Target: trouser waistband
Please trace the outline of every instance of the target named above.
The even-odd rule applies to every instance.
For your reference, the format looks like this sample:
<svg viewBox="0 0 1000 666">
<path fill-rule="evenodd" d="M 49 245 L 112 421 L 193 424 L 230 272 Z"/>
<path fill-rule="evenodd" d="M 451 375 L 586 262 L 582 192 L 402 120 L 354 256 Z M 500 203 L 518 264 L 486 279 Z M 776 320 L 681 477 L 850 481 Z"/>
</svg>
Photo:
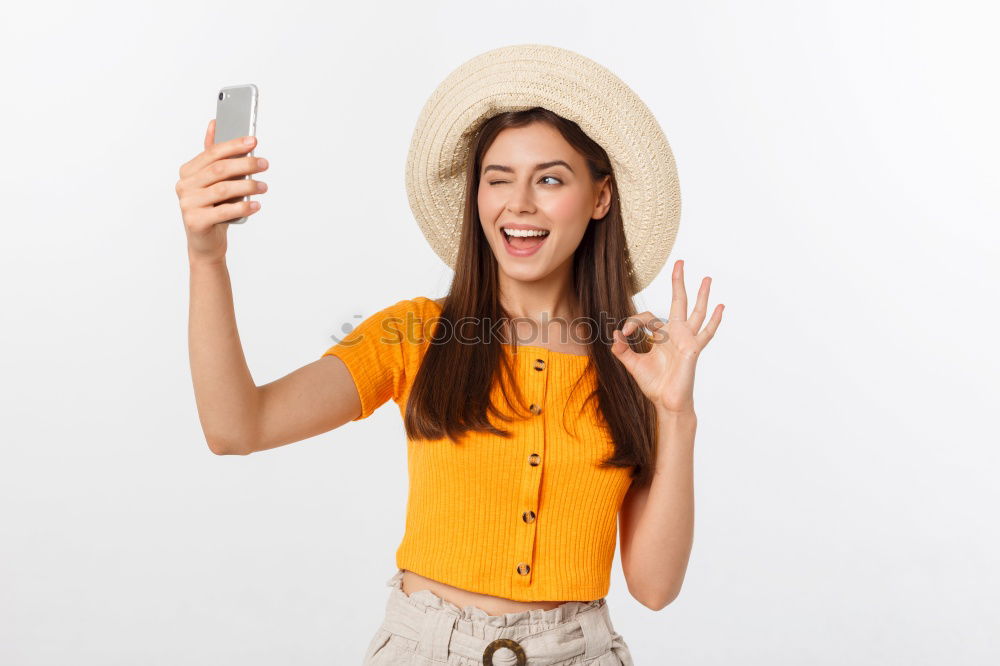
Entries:
<svg viewBox="0 0 1000 666">
<path fill-rule="evenodd" d="M 489 666 L 524 665 L 529 658 L 532 664 L 543 664 L 565 660 L 582 655 L 584 661 L 605 654 L 610 648 L 613 638 L 606 603 L 601 603 L 577 613 L 564 624 L 516 638 L 511 632 L 515 627 L 505 628 L 479 625 L 476 630 L 486 634 L 484 639 L 463 631 L 472 622 L 447 609 L 424 608 L 393 596 L 393 603 L 389 604 L 383 628 L 413 643 L 413 651 L 430 660 L 446 661 L 449 653 L 458 654 Z M 559 640 L 552 640 L 551 632 L 559 632 Z"/>
</svg>

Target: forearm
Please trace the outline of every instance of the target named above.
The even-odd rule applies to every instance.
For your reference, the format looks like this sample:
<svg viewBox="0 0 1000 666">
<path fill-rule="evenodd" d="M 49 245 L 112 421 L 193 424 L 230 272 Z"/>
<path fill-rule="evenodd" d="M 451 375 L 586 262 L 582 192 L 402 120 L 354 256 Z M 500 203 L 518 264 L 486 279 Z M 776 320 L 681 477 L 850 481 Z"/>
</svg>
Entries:
<svg viewBox="0 0 1000 666">
<path fill-rule="evenodd" d="M 238 453 L 246 448 L 245 443 L 254 436 L 258 395 L 258 391 L 245 359 L 236 324 L 231 284 L 228 269 L 224 261 L 208 262 L 191 260 L 190 266 L 189 355 L 196 402 L 201 425 L 209 446 L 213 452 L 220 454 Z"/>
<path fill-rule="evenodd" d="M 639 589 L 651 591 L 650 597 L 659 601 L 660 607 L 667 605 L 679 594 L 685 576 L 693 541 L 694 518 L 693 457 L 697 418 L 694 411 L 677 413 L 658 409 L 657 458 L 653 477 L 642 511 L 636 518 L 636 524 L 629 554 L 630 579 L 636 581 Z"/>
</svg>

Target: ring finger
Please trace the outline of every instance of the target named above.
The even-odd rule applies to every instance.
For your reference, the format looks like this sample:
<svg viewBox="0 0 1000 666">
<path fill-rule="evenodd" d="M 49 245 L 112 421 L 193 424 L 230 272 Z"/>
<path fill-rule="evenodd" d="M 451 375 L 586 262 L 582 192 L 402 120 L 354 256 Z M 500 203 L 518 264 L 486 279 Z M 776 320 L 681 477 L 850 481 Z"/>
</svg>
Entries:
<svg viewBox="0 0 1000 666">
<path fill-rule="evenodd" d="M 248 178 L 234 181 L 221 181 L 201 190 L 197 202 L 201 207 L 230 201 L 245 196 L 250 196 L 267 192 L 267 183 Z"/>
</svg>

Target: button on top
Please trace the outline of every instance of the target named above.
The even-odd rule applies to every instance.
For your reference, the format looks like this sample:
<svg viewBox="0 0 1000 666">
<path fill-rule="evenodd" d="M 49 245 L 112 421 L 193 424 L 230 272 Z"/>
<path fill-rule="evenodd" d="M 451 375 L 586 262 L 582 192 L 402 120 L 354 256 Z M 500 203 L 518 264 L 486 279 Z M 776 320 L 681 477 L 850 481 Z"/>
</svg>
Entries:
<svg viewBox="0 0 1000 666">
<path fill-rule="evenodd" d="M 540 463 L 540 454 L 534 453 L 529 456 L 529 464 L 532 466 L 538 466 Z"/>
<path fill-rule="evenodd" d="M 535 512 L 530 510 L 522 512 L 522 518 L 525 523 L 531 523 L 535 520 L 536 516 Z"/>
<path fill-rule="evenodd" d="M 538 405 L 533 403 L 529 406 L 529 410 L 534 414 L 537 415 L 541 414 L 542 410 L 542 408 Z"/>
<path fill-rule="evenodd" d="M 517 572 L 521 575 L 527 575 L 530 571 L 530 564 L 522 562 L 517 566 Z"/>
<path fill-rule="evenodd" d="M 542 359 L 536 359 L 534 363 L 534 369 L 537 371 L 541 371 L 544 369 L 545 365 L 545 361 Z"/>
</svg>

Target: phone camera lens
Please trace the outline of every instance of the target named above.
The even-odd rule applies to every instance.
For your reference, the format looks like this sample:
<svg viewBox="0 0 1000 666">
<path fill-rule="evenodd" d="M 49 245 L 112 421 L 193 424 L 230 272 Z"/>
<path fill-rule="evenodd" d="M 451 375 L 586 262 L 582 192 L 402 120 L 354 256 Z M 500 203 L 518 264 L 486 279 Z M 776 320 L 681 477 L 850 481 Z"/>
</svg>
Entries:
<svg viewBox="0 0 1000 666">
<path fill-rule="evenodd" d="M 219 92 L 218 100 L 219 98 L 220 102 L 223 98 L 223 92 Z"/>
</svg>

